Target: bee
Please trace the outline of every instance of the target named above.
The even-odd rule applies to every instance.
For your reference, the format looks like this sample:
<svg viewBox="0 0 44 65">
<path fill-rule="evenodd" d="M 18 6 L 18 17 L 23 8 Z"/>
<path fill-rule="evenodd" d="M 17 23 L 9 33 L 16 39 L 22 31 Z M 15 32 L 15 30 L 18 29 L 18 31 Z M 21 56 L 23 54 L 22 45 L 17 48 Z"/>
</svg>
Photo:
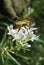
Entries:
<svg viewBox="0 0 44 65">
<path fill-rule="evenodd" d="M 26 26 L 30 26 L 31 25 L 31 21 L 27 20 L 24 20 L 16 22 L 15 27 L 19 28 L 18 27 Z"/>
</svg>

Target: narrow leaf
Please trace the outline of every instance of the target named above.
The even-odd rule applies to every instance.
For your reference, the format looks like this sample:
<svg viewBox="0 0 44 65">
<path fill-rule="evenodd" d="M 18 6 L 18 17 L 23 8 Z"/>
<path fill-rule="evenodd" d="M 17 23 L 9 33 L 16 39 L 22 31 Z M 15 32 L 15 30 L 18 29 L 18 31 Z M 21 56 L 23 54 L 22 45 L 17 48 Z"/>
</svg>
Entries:
<svg viewBox="0 0 44 65">
<path fill-rule="evenodd" d="M 9 57 L 18 65 L 21 65 L 10 53 L 6 52 Z"/>
</svg>

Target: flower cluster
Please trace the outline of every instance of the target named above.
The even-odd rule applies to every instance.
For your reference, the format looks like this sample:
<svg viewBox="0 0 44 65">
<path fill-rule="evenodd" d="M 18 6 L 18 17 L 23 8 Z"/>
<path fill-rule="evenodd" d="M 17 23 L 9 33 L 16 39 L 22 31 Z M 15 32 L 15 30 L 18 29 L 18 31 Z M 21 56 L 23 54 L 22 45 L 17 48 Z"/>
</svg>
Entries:
<svg viewBox="0 0 44 65">
<path fill-rule="evenodd" d="M 13 30 L 13 25 L 11 25 L 7 27 L 8 31 L 9 31 L 8 34 L 9 36 L 10 34 L 13 38 L 12 42 L 13 41 L 16 41 L 14 40 L 18 41 L 22 48 L 23 47 L 28 48 L 32 46 L 28 44 L 27 41 L 32 41 L 33 43 L 34 40 L 38 40 L 38 37 L 40 36 L 36 36 L 34 33 L 34 30 L 38 29 L 36 28 L 32 28 L 34 27 L 29 28 L 28 26 L 24 26 L 19 29 L 20 28 L 14 29 Z M 17 43 L 16 42 L 16 44 L 17 44 Z M 18 47 L 18 49 L 19 49 L 19 48 Z"/>
</svg>

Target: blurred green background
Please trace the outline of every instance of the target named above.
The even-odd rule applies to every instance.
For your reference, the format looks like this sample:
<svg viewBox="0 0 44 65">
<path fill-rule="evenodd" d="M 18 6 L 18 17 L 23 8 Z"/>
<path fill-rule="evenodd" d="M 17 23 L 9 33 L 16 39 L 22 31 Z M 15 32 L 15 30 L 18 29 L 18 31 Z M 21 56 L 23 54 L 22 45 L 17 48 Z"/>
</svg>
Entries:
<svg viewBox="0 0 44 65">
<path fill-rule="evenodd" d="M 32 7 L 34 9 L 34 13 L 30 16 L 32 21 L 36 23 L 36 26 L 38 28 L 38 32 L 37 33 L 38 33 L 38 35 L 40 35 L 39 39 L 40 38 L 40 41 L 35 41 L 32 43 L 32 42 L 29 42 L 29 44 L 31 44 L 33 46 L 30 48 L 30 51 L 26 51 L 24 54 L 22 50 L 18 52 L 18 55 L 17 54 L 14 55 L 14 54 L 11 54 L 21 65 L 44 65 L 44 0 L 31 0 L 31 3 L 32 3 Z M 3 26 L 6 25 L 6 23 L 8 24 L 9 23 L 10 24 L 9 21 L 7 22 L 5 21 L 5 22 L 2 21 L 0 21 L 0 27 L 2 27 L 2 29 L 0 28 L 0 43 L 4 35 L 4 32 L 5 32 L 6 26 Z M 1 60 L 1 55 L 0 55 L 0 65 L 18 65 L 16 64 L 13 61 L 9 59 L 9 60 L 5 61 L 5 63 L 3 64 Z M 3 23 L 2 25 L 1 23 Z M 3 25 L 3 24 L 5 24 Z M 6 22 L 6 23 L 5 23 Z M 5 57 L 6 57 L 6 56 Z M 4 60 L 5 60 L 5 59 Z"/>
</svg>

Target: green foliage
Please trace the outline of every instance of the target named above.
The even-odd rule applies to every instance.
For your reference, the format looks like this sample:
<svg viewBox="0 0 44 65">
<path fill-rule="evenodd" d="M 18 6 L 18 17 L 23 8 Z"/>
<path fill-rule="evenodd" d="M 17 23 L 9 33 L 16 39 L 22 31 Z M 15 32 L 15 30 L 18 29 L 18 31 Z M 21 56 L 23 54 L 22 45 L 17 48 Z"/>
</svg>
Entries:
<svg viewBox="0 0 44 65">
<path fill-rule="evenodd" d="M 34 13 L 30 16 L 32 16 L 32 22 L 33 20 L 36 24 L 36 27 L 38 27 L 38 34 L 40 35 L 40 39 L 42 40 L 31 42 L 28 43 L 31 44 L 31 48 L 28 50 L 24 51 L 22 50 L 18 51 L 16 50 L 14 44 L 15 46 L 15 42 L 13 43 L 10 36 L 9 38 L 7 35 L 7 26 L 11 24 L 11 23 L 0 21 L 0 65 L 44 65 L 44 17 L 43 19 L 44 15 L 44 0 L 32 0 L 32 5 L 34 9 Z M 13 22 L 12 24 L 14 24 Z"/>
</svg>

